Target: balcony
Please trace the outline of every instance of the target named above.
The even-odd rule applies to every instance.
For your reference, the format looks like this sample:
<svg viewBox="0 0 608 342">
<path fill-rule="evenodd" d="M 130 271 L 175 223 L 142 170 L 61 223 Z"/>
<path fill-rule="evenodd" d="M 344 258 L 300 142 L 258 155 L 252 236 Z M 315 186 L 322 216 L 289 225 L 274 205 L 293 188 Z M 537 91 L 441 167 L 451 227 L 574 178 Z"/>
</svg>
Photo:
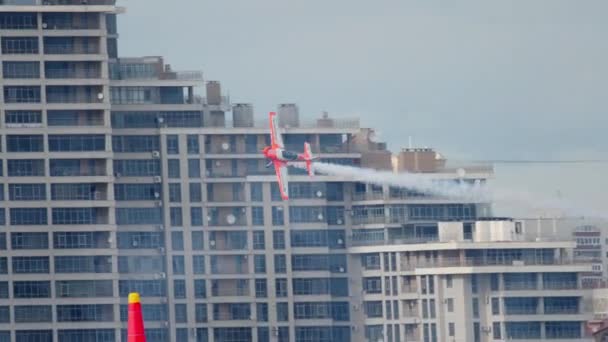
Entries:
<svg viewBox="0 0 608 342">
<path fill-rule="evenodd" d="M 247 250 L 247 232 L 241 231 L 211 231 L 209 237 L 210 250 L 224 251 L 237 250 Z"/>
<path fill-rule="evenodd" d="M 50 159 L 50 172 L 52 177 L 77 177 L 100 176 L 107 176 L 106 167 L 106 161 L 102 159 Z"/>
<path fill-rule="evenodd" d="M 176 72 L 164 72 L 159 75 L 160 80 L 173 80 L 194 81 L 203 81 L 203 71 L 178 71 Z"/>
<path fill-rule="evenodd" d="M 402 262 L 402 265 L 406 265 L 409 269 L 420 268 L 443 267 L 474 267 L 497 266 L 515 266 L 519 267 L 523 266 L 556 265 L 574 265 L 578 264 L 571 260 L 545 259 L 544 258 L 534 259 L 532 258 L 523 260 L 503 259 L 499 260 L 495 259 L 479 257 L 474 257 L 472 258 L 442 258 L 425 260 L 423 259 L 416 259 L 408 265 L 408 262 Z M 548 289 L 558 289 L 562 287 L 568 288 L 576 284 L 576 281 L 552 281 L 547 283 L 547 286 L 554 286 L 556 288 L 544 287 Z M 536 282 L 534 281 L 534 286 L 536 286 Z"/>
<path fill-rule="evenodd" d="M 85 126 L 102 126 L 105 124 L 103 111 L 88 110 L 76 111 L 64 110 L 66 111 L 59 111 L 49 110 L 47 116 L 47 122 L 48 126 L 82 127 Z"/>
<path fill-rule="evenodd" d="M 251 319 L 251 309 L 249 303 L 224 303 L 222 304 L 213 304 L 213 319 L 217 321 L 238 320 L 247 320 Z"/>
<path fill-rule="evenodd" d="M 43 13 L 42 26 L 45 30 L 85 30 L 100 29 L 100 17 L 98 13 Z M 88 1 L 89 5 L 92 1 Z M 82 1 L 80 1 L 81 5 Z"/>
<path fill-rule="evenodd" d="M 412 318 L 419 317 L 419 312 L 418 307 L 417 300 L 404 300 L 406 301 L 402 301 L 402 315 L 403 317 Z"/>
<path fill-rule="evenodd" d="M 246 207 L 210 207 L 208 220 L 209 222 L 209 226 L 243 226 L 247 224 L 246 215 Z"/>
<path fill-rule="evenodd" d="M 59 103 L 63 104 L 82 103 L 104 103 L 103 91 L 103 87 L 99 86 L 47 86 L 46 91 L 47 103 L 51 104 L 55 104 Z"/>
<path fill-rule="evenodd" d="M 212 289 L 211 292 L 213 297 L 238 296 L 250 296 L 249 280 L 245 279 L 218 279 L 211 281 L 212 285 Z"/>
<path fill-rule="evenodd" d="M 45 37 L 44 42 L 44 53 L 48 55 L 67 55 L 86 54 L 84 55 L 100 54 L 101 52 L 99 40 L 94 38 L 86 38 L 74 39 L 74 41 L 67 41 L 63 38 L 51 37 Z"/>
<path fill-rule="evenodd" d="M 237 202 L 241 202 L 245 200 L 244 191 L 244 183 L 210 183 L 207 189 L 208 193 L 207 200 L 210 202 L 219 202 L 226 203 Z"/>
<path fill-rule="evenodd" d="M 98 62 L 56 62 L 45 62 L 45 75 L 47 79 L 96 79 L 101 78 L 101 64 Z"/>
<path fill-rule="evenodd" d="M 233 275 L 248 274 L 250 271 L 249 266 L 248 259 L 246 255 L 213 255 L 210 257 L 211 265 L 211 274 L 216 275 Z"/>
</svg>

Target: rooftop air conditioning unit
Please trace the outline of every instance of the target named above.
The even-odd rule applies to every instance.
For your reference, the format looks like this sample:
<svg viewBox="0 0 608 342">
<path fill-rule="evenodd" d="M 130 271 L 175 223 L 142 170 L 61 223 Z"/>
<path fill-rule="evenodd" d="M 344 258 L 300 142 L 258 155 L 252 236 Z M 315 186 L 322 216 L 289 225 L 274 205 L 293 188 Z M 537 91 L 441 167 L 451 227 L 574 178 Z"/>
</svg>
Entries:
<svg viewBox="0 0 608 342">
<path fill-rule="evenodd" d="M 160 152 L 158 151 L 152 151 L 152 157 L 155 158 L 160 158 Z"/>
</svg>

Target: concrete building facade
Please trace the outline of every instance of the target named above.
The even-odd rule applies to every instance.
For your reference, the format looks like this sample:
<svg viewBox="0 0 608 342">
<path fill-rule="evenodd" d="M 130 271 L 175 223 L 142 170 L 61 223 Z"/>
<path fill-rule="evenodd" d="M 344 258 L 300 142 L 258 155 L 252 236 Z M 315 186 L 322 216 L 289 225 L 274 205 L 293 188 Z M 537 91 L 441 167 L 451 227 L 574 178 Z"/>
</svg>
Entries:
<svg viewBox="0 0 608 342">
<path fill-rule="evenodd" d="M 118 58 L 116 14 L 122 11 L 112 0 L 0 0 L 1 77 L 0 107 L 0 200 L 0 342 L 107 342 L 125 340 L 126 296 L 131 291 L 141 292 L 149 342 L 343 341 L 475 341 L 558 338 L 577 341 L 584 316 L 579 274 L 590 269 L 570 262 L 572 243 L 523 240 L 517 222 L 482 220 L 491 215 L 490 203 L 467 202 L 331 176 L 319 175 L 312 180 L 297 169 L 291 170 L 290 202 L 281 201 L 274 174 L 258 152 L 268 143 L 268 122 L 257 123 L 250 104 L 231 104 L 218 82 L 205 82 L 201 72 L 176 72 L 159 57 Z M 392 170 L 391 154 L 384 144 L 371 141 L 371 130 L 360 128 L 357 120 L 337 120 L 325 115 L 313 122 L 302 121 L 296 104 L 281 104 L 278 109 L 287 149 L 301 150 L 305 141 L 311 142 L 313 152 L 327 162 Z M 449 169 L 440 158 L 427 158 L 428 151 L 411 150 L 398 156 L 399 169 L 432 173 L 439 182 L 484 182 L 493 172 L 489 168 Z"/>
</svg>

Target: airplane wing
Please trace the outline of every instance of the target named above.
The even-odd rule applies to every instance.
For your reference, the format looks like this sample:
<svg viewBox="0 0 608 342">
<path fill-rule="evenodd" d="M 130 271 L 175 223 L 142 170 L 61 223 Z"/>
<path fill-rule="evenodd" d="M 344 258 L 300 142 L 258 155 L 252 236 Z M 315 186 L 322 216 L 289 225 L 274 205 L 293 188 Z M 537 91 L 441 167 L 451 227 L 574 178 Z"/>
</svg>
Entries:
<svg viewBox="0 0 608 342">
<path fill-rule="evenodd" d="M 284 163 L 279 162 L 275 161 L 274 164 L 275 170 L 277 177 L 279 187 L 282 199 L 284 200 L 288 200 L 289 199 L 288 194 L 288 173 L 286 164 Z"/>
<path fill-rule="evenodd" d="M 271 142 L 273 146 L 277 146 L 281 148 L 285 147 L 284 146 L 282 137 L 281 132 L 280 132 L 278 123 L 277 114 L 274 112 L 270 112 L 269 116 L 271 135 Z"/>
</svg>

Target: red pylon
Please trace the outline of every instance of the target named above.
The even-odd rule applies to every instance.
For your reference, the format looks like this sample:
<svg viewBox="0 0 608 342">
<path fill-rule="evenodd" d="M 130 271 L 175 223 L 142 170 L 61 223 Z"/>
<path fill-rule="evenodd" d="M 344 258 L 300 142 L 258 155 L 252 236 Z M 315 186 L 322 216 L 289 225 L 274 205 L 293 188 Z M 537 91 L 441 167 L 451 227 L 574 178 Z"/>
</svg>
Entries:
<svg viewBox="0 0 608 342">
<path fill-rule="evenodd" d="M 138 293 L 130 293 L 128 299 L 128 330 L 127 334 L 128 338 L 128 342 L 146 342 L 142 310 L 140 301 L 140 297 Z"/>
</svg>

